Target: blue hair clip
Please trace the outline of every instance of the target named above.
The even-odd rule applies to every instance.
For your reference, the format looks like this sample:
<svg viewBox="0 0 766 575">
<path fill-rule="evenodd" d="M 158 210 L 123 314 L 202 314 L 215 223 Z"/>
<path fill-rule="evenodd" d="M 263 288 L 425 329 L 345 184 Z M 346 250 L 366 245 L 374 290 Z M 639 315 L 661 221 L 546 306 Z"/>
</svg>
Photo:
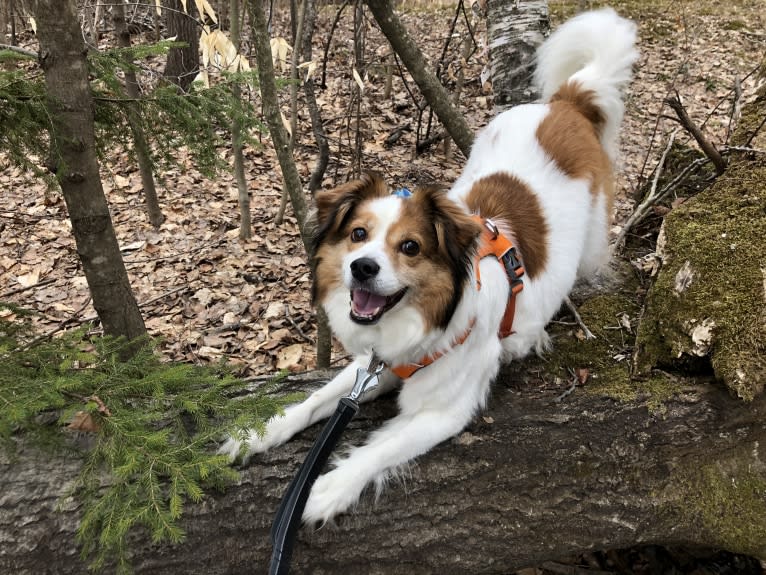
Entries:
<svg viewBox="0 0 766 575">
<path fill-rule="evenodd" d="M 392 192 L 392 194 L 390 194 L 404 199 L 408 198 L 412 196 L 412 192 L 407 188 L 399 188 Z"/>
</svg>

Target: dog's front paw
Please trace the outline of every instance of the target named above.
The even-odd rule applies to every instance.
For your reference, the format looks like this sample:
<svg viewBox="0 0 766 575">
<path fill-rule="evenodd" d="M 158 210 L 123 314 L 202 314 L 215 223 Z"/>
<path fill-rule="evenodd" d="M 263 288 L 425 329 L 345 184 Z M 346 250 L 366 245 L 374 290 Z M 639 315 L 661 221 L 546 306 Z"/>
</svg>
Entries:
<svg viewBox="0 0 766 575">
<path fill-rule="evenodd" d="M 270 447 L 265 440 L 265 436 L 261 437 L 253 430 L 249 430 L 246 441 L 236 437 L 229 437 L 219 448 L 217 453 L 228 457 L 230 461 L 234 461 L 242 454 L 243 463 L 247 461 L 251 455 L 265 451 Z"/>
<path fill-rule="evenodd" d="M 248 430 L 246 440 L 236 437 L 229 437 L 218 449 L 218 453 L 227 456 L 232 461 L 236 460 L 241 453 L 243 462 L 247 461 L 253 454 L 264 452 L 287 441 L 297 431 L 296 426 L 291 424 L 290 418 L 283 416 L 274 416 L 268 423 L 262 436 L 253 430 Z"/>
<path fill-rule="evenodd" d="M 324 524 L 335 516 L 348 510 L 358 501 L 364 485 L 359 483 L 358 478 L 339 467 L 319 477 L 313 486 L 303 514 L 303 521 L 308 524 Z"/>
</svg>

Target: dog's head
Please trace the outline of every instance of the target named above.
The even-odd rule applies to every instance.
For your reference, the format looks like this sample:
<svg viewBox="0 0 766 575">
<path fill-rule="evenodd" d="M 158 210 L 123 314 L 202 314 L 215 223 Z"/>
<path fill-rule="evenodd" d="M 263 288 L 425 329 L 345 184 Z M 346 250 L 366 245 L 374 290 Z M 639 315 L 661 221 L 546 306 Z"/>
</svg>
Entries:
<svg viewBox="0 0 766 575">
<path fill-rule="evenodd" d="M 336 334 L 350 351 L 356 352 L 372 346 L 378 349 L 377 341 L 400 337 L 406 332 L 413 338 L 413 326 L 417 326 L 420 336 L 447 326 L 459 302 L 471 269 L 471 262 L 482 227 L 446 196 L 446 191 L 433 187 L 417 188 L 409 198 L 393 195 L 382 179 L 374 175 L 366 175 L 333 190 L 316 193 L 317 217 L 314 245 L 314 300 L 325 307 Z"/>
</svg>

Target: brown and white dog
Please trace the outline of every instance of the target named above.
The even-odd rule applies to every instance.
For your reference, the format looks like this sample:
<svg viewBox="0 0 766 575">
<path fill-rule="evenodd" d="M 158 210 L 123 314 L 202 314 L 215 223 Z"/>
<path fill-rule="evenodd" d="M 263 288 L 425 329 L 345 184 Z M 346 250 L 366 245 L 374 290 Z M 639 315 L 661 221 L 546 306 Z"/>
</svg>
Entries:
<svg viewBox="0 0 766 575">
<path fill-rule="evenodd" d="M 418 189 L 409 197 L 393 193 L 381 179 L 371 175 L 318 195 L 314 296 L 327 313 L 336 336 L 357 359 L 329 383 L 269 423 L 263 437 L 252 432 L 245 446 L 247 456 L 283 443 L 299 431 L 332 413 L 339 398 L 349 393 L 358 367 L 366 367 L 373 351 L 392 369 L 384 371 L 381 385 L 364 397 L 366 401 L 400 384 L 399 414 L 370 436 L 366 444 L 353 449 L 315 482 L 304 513 L 305 522 L 324 522 L 355 505 L 364 487 L 375 481 L 379 491 L 396 469 L 462 430 L 483 405 L 501 363 L 547 347 L 546 327 L 577 279 L 591 277 L 608 259 L 608 234 L 613 188 L 612 164 L 617 153 L 617 134 L 624 111 L 620 91 L 630 79 L 632 65 L 637 58 L 635 25 L 608 8 L 579 15 L 562 26 L 539 48 L 536 78 L 545 102 L 519 106 L 500 114 L 478 135 L 463 174 L 448 192 L 433 188 Z M 234 458 L 241 452 L 241 441 L 231 438 L 220 450 Z M 523 290 L 518 293 L 520 265 L 514 258 L 501 258 L 510 243 L 523 266 Z M 508 240 L 500 252 L 487 244 Z"/>
</svg>

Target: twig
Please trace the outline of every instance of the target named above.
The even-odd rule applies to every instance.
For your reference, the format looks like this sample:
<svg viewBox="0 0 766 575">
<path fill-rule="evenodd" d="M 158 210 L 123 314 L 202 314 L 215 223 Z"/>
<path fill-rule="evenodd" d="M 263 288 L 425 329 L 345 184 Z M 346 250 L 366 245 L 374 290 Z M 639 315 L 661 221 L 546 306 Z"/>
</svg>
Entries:
<svg viewBox="0 0 766 575">
<path fill-rule="evenodd" d="M 49 278 L 28 286 L 24 286 L 10 290 L 0 294 L 0 300 L 10 296 L 32 289 L 40 287 L 47 285 L 56 281 L 56 278 Z"/>
<path fill-rule="evenodd" d="M 572 393 L 573 393 L 577 386 L 577 381 L 575 377 L 569 387 L 565 391 L 552 400 L 556 403 L 560 402 Z"/>
<path fill-rule="evenodd" d="M 722 154 L 727 154 L 733 152 L 739 152 L 759 154 L 766 154 L 766 150 L 755 148 L 748 147 L 744 146 L 725 146 L 721 151 Z"/>
<path fill-rule="evenodd" d="M 689 117 L 683 105 L 677 92 L 676 95 L 668 98 L 665 101 L 676 113 L 682 126 L 692 135 L 697 142 L 704 153 L 708 156 L 715 166 L 718 175 L 722 175 L 726 168 L 726 163 L 719 152 Z"/>
<path fill-rule="evenodd" d="M 41 341 L 48 339 L 66 327 L 71 324 L 79 325 L 86 322 L 88 320 L 83 320 L 77 321 L 76 318 L 91 302 L 91 297 L 89 296 L 78 310 L 77 310 L 68 318 L 62 321 L 52 330 L 33 339 L 25 345 L 18 347 L 19 351 L 25 351 L 32 347 Z"/>
<path fill-rule="evenodd" d="M 135 259 L 127 259 L 132 254 L 125 254 L 124 256 L 126 265 L 132 265 L 140 263 L 156 262 L 166 260 L 170 263 L 174 262 L 180 259 L 184 256 L 210 248 L 213 248 L 225 243 L 228 241 L 224 238 L 187 250 L 166 256 L 161 256 L 149 258 Z"/>
<path fill-rule="evenodd" d="M 658 200 L 660 196 L 657 192 L 657 188 L 660 176 L 664 167 L 665 162 L 675 140 L 678 130 L 675 130 L 671 135 L 657 165 L 651 187 L 649 192 L 644 199 L 636 208 L 626 222 L 615 240 L 614 245 L 615 249 L 619 249 L 623 242 L 627 234 L 636 223 L 642 219 L 650 206 Z"/>
<path fill-rule="evenodd" d="M 737 76 L 734 80 L 734 96 L 726 134 L 724 142 L 728 142 L 732 131 L 732 126 L 737 122 L 741 115 L 741 102 L 743 95 L 740 78 Z"/>
<path fill-rule="evenodd" d="M 138 307 L 141 308 L 147 307 L 156 302 L 167 297 L 176 293 L 184 291 L 189 289 L 189 285 L 185 285 L 174 288 L 140 304 Z"/>
<path fill-rule="evenodd" d="M 335 30 L 338 24 L 343 11 L 349 4 L 351 0 L 344 0 L 343 4 L 339 8 L 332 23 L 325 46 L 323 58 L 321 89 L 325 89 L 327 87 L 326 82 L 327 62 L 328 60 L 329 50 Z"/>
<path fill-rule="evenodd" d="M 764 116 L 764 117 L 758 126 L 749 137 L 745 143 L 744 143 L 743 147 L 748 147 L 755 137 L 766 124 L 766 116 Z"/>
<path fill-rule="evenodd" d="M 285 302 L 285 314 L 286 318 L 296 331 L 297 331 L 299 336 L 305 341 L 313 345 L 315 341 L 305 334 L 292 317 L 290 313 L 289 305 Z"/>
<path fill-rule="evenodd" d="M 574 317 L 576 323 L 583 331 L 586 339 L 595 339 L 596 337 L 589 329 L 582 319 L 576 307 L 569 297 L 564 298 L 564 303 Z"/>
</svg>

